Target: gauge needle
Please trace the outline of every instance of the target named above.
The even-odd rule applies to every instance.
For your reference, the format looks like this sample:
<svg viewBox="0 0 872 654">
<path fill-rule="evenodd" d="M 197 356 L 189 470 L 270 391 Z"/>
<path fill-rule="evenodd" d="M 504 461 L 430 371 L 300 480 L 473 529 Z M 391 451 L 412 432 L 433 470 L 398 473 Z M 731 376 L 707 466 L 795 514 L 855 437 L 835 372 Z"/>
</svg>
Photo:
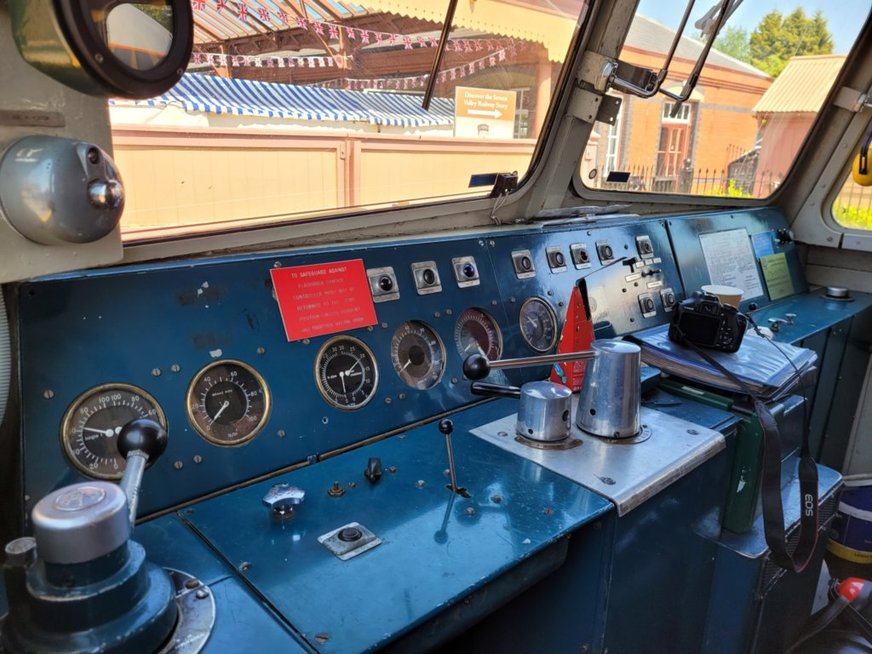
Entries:
<svg viewBox="0 0 872 654">
<path fill-rule="evenodd" d="M 356 360 L 354 364 L 347 370 L 345 372 L 345 376 L 351 376 L 353 371 L 361 362 L 360 360 Z"/>
<path fill-rule="evenodd" d="M 343 393 L 347 393 L 347 391 L 345 383 L 345 378 L 346 374 L 344 371 L 340 371 L 339 374 L 340 379 L 342 384 Z"/>
<path fill-rule="evenodd" d="M 412 362 L 410 358 L 402 367 L 402 370 L 405 370 L 408 366 L 412 364 Z"/>
<path fill-rule="evenodd" d="M 116 431 L 111 428 L 104 430 L 92 428 L 84 427 L 82 431 L 87 431 L 99 434 L 108 438 L 116 435 Z"/>
<path fill-rule="evenodd" d="M 527 319 L 530 324 L 534 327 L 538 327 L 538 321 L 533 318 L 528 316 Z"/>
<path fill-rule="evenodd" d="M 228 408 L 230 404 L 230 400 L 225 400 L 219 409 L 213 417 L 212 422 L 218 419 L 224 411 Z"/>
</svg>

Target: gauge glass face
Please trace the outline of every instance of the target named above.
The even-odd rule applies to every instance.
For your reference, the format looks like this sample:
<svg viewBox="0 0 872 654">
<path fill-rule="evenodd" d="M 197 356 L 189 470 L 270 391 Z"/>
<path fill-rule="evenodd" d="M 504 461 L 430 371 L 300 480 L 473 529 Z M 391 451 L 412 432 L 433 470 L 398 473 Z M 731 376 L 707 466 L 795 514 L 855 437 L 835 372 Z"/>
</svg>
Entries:
<svg viewBox="0 0 872 654">
<path fill-rule="evenodd" d="M 340 409 L 352 410 L 360 408 L 369 402 L 375 394 L 378 381 L 378 371 L 374 356 L 368 347 L 360 340 L 347 336 L 339 336 L 327 341 L 320 349 L 315 362 L 315 375 L 318 388 L 321 394 L 328 403 Z"/>
<path fill-rule="evenodd" d="M 240 361 L 223 360 L 213 363 L 201 370 L 193 379 L 187 392 L 187 410 L 190 421 L 198 433 L 211 443 L 223 446 L 237 446 L 249 441 L 265 426 L 270 410 L 270 394 L 263 377 L 252 367 Z"/>
<path fill-rule="evenodd" d="M 135 419 L 146 418 L 156 421 L 166 429 L 167 425 L 164 413 L 153 397 L 141 389 L 127 384 L 106 384 L 89 390 L 74 401 L 68 409 L 64 417 L 61 430 L 61 439 L 66 455 L 76 468 L 86 475 L 100 479 L 120 479 L 124 472 L 126 461 L 117 450 L 117 437 L 124 425 Z"/>
<path fill-rule="evenodd" d="M 520 328 L 523 339 L 532 349 L 541 352 L 549 352 L 557 342 L 557 319 L 553 308 L 544 300 L 538 297 L 533 297 L 525 301 L 520 310 L 519 316 Z"/>
<path fill-rule="evenodd" d="M 402 380 L 412 388 L 426 390 L 436 385 L 441 379 L 445 365 L 445 350 L 440 338 L 427 324 L 417 321 L 409 321 L 401 325 L 394 334 L 391 344 L 391 356 L 393 367 Z"/>
<path fill-rule="evenodd" d="M 491 361 L 499 359 L 502 349 L 502 338 L 499 328 L 493 318 L 482 310 L 475 308 L 469 308 L 462 313 L 455 326 L 455 342 L 461 357 L 465 358 L 471 354 L 479 353 L 484 355 Z"/>
</svg>

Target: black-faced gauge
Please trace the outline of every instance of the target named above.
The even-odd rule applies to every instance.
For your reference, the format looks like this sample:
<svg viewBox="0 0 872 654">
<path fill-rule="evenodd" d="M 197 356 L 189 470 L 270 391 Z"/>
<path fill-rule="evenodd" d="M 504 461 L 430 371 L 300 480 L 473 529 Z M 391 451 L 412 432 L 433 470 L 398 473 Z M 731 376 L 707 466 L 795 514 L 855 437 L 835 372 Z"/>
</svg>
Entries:
<svg viewBox="0 0 872 654">
<path fill-rule="evenodd" d="M 502 337 L 499 328 L 494 320 L 490 315 L 478 308 L 467 308 L 459 317 L 455 326 L 455 343 L 462 359 L 473 353 L 483 354 L 491 361 L 499 359 L 502 351 Z"/>
<path fill-rule="evenodd" d="M 524 302 L 520 309 L 519 318 L 521 335 L 529 347 L 538 352 L 549 352 L 557 342 L 557 317 L 551 305 L 540 297 L 531 297 Z"/>
<path fill-rule="evenodd" d="M 79 471 L 93 478 L 113 480 L 122 478 L 126 462 L 117 450 L 117 437 L 124 425 L 135 419 L 146 418 L 159 422 L 166 430 L 167 424 L 165 414 L 154 398 L 142 389 L 128 384 L 105 384 L 88 390 L 77 398 L 66 411 L 61 425 L 61 439 L 64 450 L 69 460 Z"/>
<path fill-rule="evenodd" d="M 370 401 L 374 395 L 378 384 L 378 370 L 374 356 L 371 351 L 362 341 L 350 336 L 337 336 L 325 342 L 318 352 L 315 362 L 315 377 L 317 386 L 323 398 L 334 407 L 346 410 L 359 409 Z"/>
<path fill-rule="evenodd" d="M 233 360 L 221 360 L 208 365 L 197 373 L 189 385 L 186 402 L 187 413 L 191 424 L 200 435 L 211 443 L 222 446 L 239 446 L 253 439 L 264 426 L 269 416 L 271 405 L 271 397 L 264 379 L 256 370 L 244 362 Z"/>
<path fill-rule="evenodd" d="M 445 348 L 439 336 L 425 323 L 418 321 L 410 321 L 402 324 L 394 334 L 391 343 L 391 358 L 394 369 L 403 381 L 412 388 L 426 390 L 436 385 L 441 379 L 445 366 Z"/>
</svg>

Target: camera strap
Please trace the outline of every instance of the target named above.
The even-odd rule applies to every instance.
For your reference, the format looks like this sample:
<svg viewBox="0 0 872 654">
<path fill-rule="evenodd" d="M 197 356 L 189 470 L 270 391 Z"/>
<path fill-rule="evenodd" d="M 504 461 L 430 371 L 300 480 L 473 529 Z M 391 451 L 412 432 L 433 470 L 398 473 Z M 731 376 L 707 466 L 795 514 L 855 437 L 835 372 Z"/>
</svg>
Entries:
<svg viewBox="0 0 872 654">
<path fill-rule="evenodd" d="M 816 464 L 810 452 L 808 425 L 804 423 L 799 465 L 800 499 L 800 520 L 799 537 L 792 554 L 788 550 L 781 492 L 781 450 L 780 437 L 776 421 L 763 401 L 738 377 L 696 345 L 687 340 L 679 326 L 674 323 L 684 345 L 689 347 L 741 389 L 751 398 L 763 433 L 763 463 L 761 491 L 765 540 L 770 549 L 772 561 L 782 568 L 802 573 L 811 560 L 817 544 L 819 523 L 818 508 L 818 473 Z"/>
</svg>

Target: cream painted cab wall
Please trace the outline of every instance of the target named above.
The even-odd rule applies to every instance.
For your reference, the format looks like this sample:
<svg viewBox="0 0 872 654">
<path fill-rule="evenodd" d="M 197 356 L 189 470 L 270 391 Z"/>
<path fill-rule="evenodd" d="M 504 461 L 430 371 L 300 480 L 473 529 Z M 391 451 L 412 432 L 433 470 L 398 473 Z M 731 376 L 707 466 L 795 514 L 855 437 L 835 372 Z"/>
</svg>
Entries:
<svg viewBox="0 0 872 654">
<path fill-rule="evenodd" d="M 79 139 L 93 143 L 111 153 L 111 147 L 107 105 L 104 99 L 90 97 L 69 89 L 33 68 L 22 60 L 14 44 L 9 17 L 4 3 L 0 3 L 0 86 L 4 91 L 0 96 L 0 151 L 5 151 L 13 141 L 32 134 L 46 134 Z M 61 246 L 48 246 L 35 243 L 21 236 L 0 213 L 0 283 L 33 277 L 44 274 L 89 267 L 118 261 L 122 255 L 119 229 L 96 243 Z M 32 124 L 47 116 L 47 112 L 55 112 L 62 117 L 63 127 L 45 127 Z M 30 115 L 34 120 L 21 119 Z"/>
</svg>

